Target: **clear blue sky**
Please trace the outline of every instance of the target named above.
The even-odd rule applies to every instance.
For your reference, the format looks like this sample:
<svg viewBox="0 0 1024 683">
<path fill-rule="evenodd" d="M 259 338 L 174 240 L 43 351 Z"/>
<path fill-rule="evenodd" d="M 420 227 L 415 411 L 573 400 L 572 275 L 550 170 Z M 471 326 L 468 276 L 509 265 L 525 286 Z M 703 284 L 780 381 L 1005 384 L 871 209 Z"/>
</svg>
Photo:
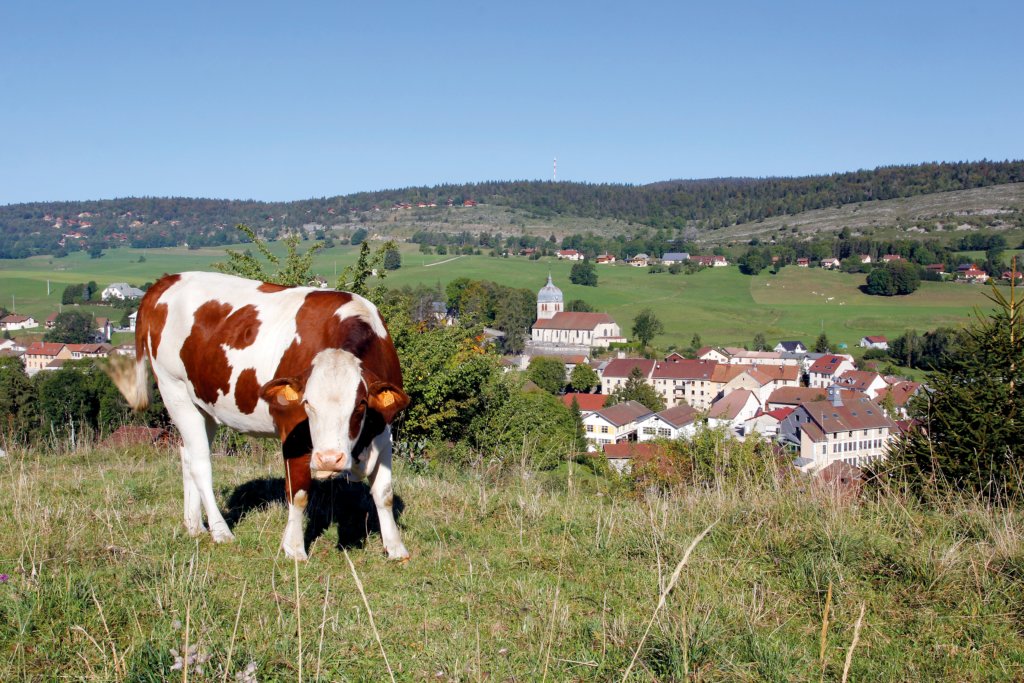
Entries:
<svg viewBox="0 0 1024 683">
<path fill-rule="evenodd" d="M 348 2 L 102 2 L 5 2 L 0 11 L 0 203 L 159 195 L 286 200 L 415 185 L 510 179 L 550 179 L 556 155 L 559 180 L 640 183 L 677 178 L 816 174 L 922 161 L 1024 158 L 1024 53 L 1021 49 L 1024 2 L 662 2 L 370 3 Z"/>
</svg>

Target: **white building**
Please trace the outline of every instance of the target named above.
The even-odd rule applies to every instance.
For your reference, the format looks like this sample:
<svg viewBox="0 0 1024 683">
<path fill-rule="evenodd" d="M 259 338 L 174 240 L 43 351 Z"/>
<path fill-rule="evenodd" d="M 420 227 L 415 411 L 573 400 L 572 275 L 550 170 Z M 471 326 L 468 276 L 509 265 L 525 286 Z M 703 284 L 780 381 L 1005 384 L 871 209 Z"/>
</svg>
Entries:
<svg viewBox="0 0 1024 683">
<path fill-rule="evenodd" d="M 649 416 L 638 424 L 638 441 L 648 441 L 660 438 L 675 440 L 681 437 L 691 438 L 695 435 L 700 414 L 697 410 L 685 404 L 682 404 Z"/>
<path fill-rule="evenodd" d="M 637 440 L 637 424 L 652 415 L 652 411 L 636 401 L 626 401 L 594 412 L 583 418 L 584 429 L 587 439 L 600 447 L 606 444 Z"/>
<path fill-rule="evenodd" d="M 856 370 L 852 357 L 844 355 L 827 354 L 815 360 L 808 370 L 810 388 L 827 388 L 833 383 L 835 379 L 847 372 Z"/>
<path fill-rule="evenodd" d="M 10 314 L 0 319 L 0 329 L 8 331 L 12 331 L 37 327 L 39 324 L 33 316 L 25 316 L 14 314 Z"/>
<path fill-rule="evenodd" d="M 120 300 L 141 298 L 144 294 L 143 290 L 133 287 L 126 283 L 113 283 L 106 287 L 101 294 L 101 300 L 106 301 L 113 299 L 118 299 Z"/>
</svg>

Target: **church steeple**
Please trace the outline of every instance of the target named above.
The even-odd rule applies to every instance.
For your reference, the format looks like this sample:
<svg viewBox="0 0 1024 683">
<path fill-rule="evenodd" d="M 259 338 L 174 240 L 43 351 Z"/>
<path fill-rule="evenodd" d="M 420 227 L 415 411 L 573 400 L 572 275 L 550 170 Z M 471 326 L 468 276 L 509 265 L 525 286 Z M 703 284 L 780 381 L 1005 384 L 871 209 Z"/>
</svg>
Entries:
<svg viewBox="0 0 1024 683">
<path fill-rule="evenodd" d="M 557 313 L 563 311 L 564 305 L 563 292 L 554 285 L 551 274 L 549 272 L 547 283 L 539 292 L 537 298 L 537 320 L 550 319 Z"/>
</svg>

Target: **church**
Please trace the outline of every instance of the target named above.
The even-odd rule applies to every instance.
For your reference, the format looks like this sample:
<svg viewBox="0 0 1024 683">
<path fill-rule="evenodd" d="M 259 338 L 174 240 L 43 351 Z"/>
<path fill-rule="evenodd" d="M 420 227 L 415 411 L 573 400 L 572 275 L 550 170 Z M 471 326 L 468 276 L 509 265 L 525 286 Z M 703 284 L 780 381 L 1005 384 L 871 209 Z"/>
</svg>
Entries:
<svg viewBox="0 0 1024 683">
<path fill-rule="evenodd" d="M 537 319 L 532 328 L 531 346 L 553 353 L 587 353 L 592 348 L 608 348 L 611 343 L 626 342 L 617 323 L 607 313 L 564 312 L 564 299 L 562 291 L 554 285 L 550 274 L 547 283 L 538 293 L 537 302 Z"/>
</svg>

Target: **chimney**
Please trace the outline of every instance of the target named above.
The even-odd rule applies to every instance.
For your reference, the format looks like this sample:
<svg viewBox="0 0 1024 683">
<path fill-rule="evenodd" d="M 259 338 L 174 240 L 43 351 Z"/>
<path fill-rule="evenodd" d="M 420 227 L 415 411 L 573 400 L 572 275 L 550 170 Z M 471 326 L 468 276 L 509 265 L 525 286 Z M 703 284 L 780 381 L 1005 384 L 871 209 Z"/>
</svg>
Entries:
<svg viewBox="0 0 1024 683">
<path fill-rule="evenodd" d="M 841 390 L 839 386 L 833 384 L 828 388 L 827 393 L 828 399 L 834 407 L 842 407 L 843 405 L 841 394 Z"/>
</svg>

